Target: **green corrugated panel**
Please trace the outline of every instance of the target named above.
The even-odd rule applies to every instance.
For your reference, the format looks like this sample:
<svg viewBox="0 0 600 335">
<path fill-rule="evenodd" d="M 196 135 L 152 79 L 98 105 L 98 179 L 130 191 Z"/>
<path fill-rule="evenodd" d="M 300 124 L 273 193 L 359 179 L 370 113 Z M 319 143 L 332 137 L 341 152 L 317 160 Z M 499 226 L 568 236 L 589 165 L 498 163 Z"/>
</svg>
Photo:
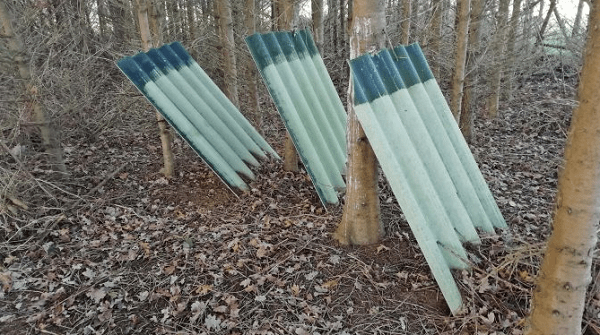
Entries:
<svg viewBox="0 0 600 335">
<path fill-rule="evenodd" d="M 118 62 L 118 66 L 178 132 L 228 186 L 248 191 L 248 187 L 239 174 L 251 179 L 255 177 L 247 164 L 258 166 L 259 162 L 255 157 L 266 158 L 266 152 L 279 159 L 277 154 L 217 87 L 177 41 L 157 49 L 152 49 L 145 53 L 140 53 L 132 57 L 125 57 Z"/>
<path fill-rule="evenodd" d="M 346 187 L 342 177 L 347 159 L 345 133 L 346 125 L 344 109 L 310 35 L 307 31 L 292 32 L 273 32 L 265 34 L 255 34 L 246 38 L 246 42 L 273 99 L 303 163 L 314 184 L 321 201 L 325 204 L 338 204 L 338 192 Z"/>
<path fill-rule="evenodd" d="M 462 298 L 449 270 L 467 268 L 466 253 L 461 242 L 480 243 L 476 228 L 490 232 L 494 231 L 492 223 L 498 220 L 488 213 L 484 204 L 485 199 L 480 199 L 477 188 L 482 188 L 481 184 L 475 185 L 470 176 L 472 173 L 460 157 L 466 154 L 455 148 L 453 142 L 442 124 L 441 117 L 417 73 L 422 63 L 413 64 L 409 56 L 401 46 L 392 50 L 384 50 L 376 55 L 364 55 L 350 61 L 354 83 L 354 109 L 395 195 L 452 312 L 457 314 L 462 308 Z"/>
<path fill-rule="evenodd" d="M 419 79 L 425 91 L 426 91 L 444 130 L 473 186 L 493 226 L 497 228 L 507 228 L 506 223 L 480 170 L 454 118 L 437 82 L 434 77 L 428 65 L 420 46 L 416 43 L 405 47 L 406 52 L 412 62 L 416 67 Z"/>
</svg>

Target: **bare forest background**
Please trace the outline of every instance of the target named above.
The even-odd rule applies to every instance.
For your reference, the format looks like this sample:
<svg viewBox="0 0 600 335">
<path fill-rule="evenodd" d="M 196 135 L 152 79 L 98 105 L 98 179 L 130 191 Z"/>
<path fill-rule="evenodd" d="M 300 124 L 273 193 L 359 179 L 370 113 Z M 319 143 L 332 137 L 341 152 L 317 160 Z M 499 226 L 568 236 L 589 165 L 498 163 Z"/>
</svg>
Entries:
<svg viewBox="0 0 600 335">
<path fill-rule="evenodd" d="M 154 46 L 179 40 L 198 63 L 278 152 L 283 153 L 286 133 L 243 39 L 250 34 L 286 28 L 311 30 L 343 104 L 347 104 L 350 19 L 354 0 L 147 0 L 3 0 L 13 31 L 0 34 L 0 285 L 0 328 L 6 335 L 18 324 L 20 333 L 238 333 L 355 334 L 520 334 L 530 303 L 531 290 L 549 230 L 557 176 L 576 91 L 587 30 L 587 1 L 572 2 L 572 11 L 561 12 L 556 0 L 472 0 L 462 92 L 452 101 L 457 51 L 458 4 L 449 0 L 388 0 L 386 7 L 385 47 L 418 42 L 422 47 L 515 237 L 509 241 L 491 237 L 476 254 L 482 271 L 460 274 L 463 292 L 469 292 L 467 317 L 448 317 L 443 300 L 414 241 L 384 178 L 380 180 L 382 215 L 387 234 L 381 245 L 345 249 L 330 246 L 331 233 L 341 216 L 341 209 L 323 210 L 305 174 L 284 172 L 279 162 L 270 162 L 247 195 L 231 194 L 175 133 L 171 133 L 176 168 L 172 179 L 162 176 L 162 153 L 154 109 L 116 67 L 115 61 L 143 50 L 137 6 L 147 6 Z M 587 303 L 585 332 L 600 335 L 600 296 L 594 283 Z M 227 45 L 219 24 L 222 5 L 230 9 L 233 44 Z M 20 42 L 20 50 L 9 45 L 15 36 Z M 52 129 L 51 140 L 44 137 L 46 125 Z M 22 64 L 27 66 L 31 77 L 23 77 Z M 291 17 L 281 20 L 288 8 L 292 9 Z M 232 45 L 234 57 L 224 55 Z M 387 289 L 400 292 L 387 297 Z"/>
</svg>

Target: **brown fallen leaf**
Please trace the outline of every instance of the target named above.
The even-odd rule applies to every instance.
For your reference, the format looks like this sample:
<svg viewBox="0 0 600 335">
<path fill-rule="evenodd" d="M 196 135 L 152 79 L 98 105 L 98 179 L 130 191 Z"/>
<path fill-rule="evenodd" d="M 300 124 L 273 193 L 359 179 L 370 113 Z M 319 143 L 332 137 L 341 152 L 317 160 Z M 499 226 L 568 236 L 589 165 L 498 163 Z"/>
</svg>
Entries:
<svg viewBox="0 0 600 335">
<path fill-rule="evenodd" d="M 212 290 L 213 285 L 202 284 L 204 285 L 200 285 L 194 292 L 197 294 L 201 295 L 205 295 Z"/>
<path fill-rule="evenodd" d="M 11 272 L 3 272 L 1 273 L 0 274 L 0 282 L 2 285 L 2 290 L 5 292 L 9 292 L 12 287 L 12 277 L 10 273 Z"/>
</svg>

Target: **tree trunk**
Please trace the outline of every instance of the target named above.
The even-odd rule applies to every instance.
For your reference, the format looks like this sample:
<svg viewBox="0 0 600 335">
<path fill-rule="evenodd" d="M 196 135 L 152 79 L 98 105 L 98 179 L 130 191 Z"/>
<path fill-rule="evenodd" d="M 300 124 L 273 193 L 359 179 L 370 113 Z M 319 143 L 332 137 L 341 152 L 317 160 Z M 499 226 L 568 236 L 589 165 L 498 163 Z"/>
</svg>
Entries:
<svg viewBox="0 0 600 335">
<path fill-rule="evenodd" d="M 461 107 L 461 113 L 459 121 L 459 125 L 466 142 L 471 143 L 474 135 L 473 130 L 474 116 L 472 103 L 474 95 L 474 87 L 478 81 L 477 72 L 475 69 L 476 64 L 475 60 L 480 53 L 479 38 L 482 14 L 484 7 L 484 0 L 473 0 L 471 4 L 471 8 L 467 54 L 467 66 L 468 72 L 465 77 Z"/>
<path fill-rule="evenodd" d="M 488 98 L 487 105 L 488 115 L 494 119 L 497 115 L 499 106 L 500 90 L 503 63 L 503 50 L 505 43 L 505 34 L 508 17 L 508 12 L 510 0 L 499 0 L 498 16 L 499 16 L 497 27 L 492 46 L 491 55 L 491 71 L 489 87 L 490 87 L 490 95 Z"/>
<path fill-rule="evenodd" d="M 63 152 L 58 139 L 58 135 L 51 125 L 44 108 L 38 99 L 38 88 L 34 85 L 29 66 L 25 56 L 25 51 L 21 40 L 15 34 L 12 26 L 12 22 L 4 0 L 0 0 L 0 20 L 2 23 L 3 32 L 1 36 L 6 37 L 8 49 L 18 70 L 19 76 L 24 84 L 24 88 L 27 93 L 27 105 L 32 110 L 35 121 L 39 126 L 43 146 L 45 151 L 51 155 L 54 160 L 53 169 L 66 174 L 67 171 L 63 157 Z"/>
<path fill-rule="evenodd" d="M 331 5 L 328 9 L 330 12 L 330 27 L 332 33 L 331 36 L 331 44 L 333 47 L 332 53 L 337 56 L 338 50 L 339 31 L 338 22 L 338 11 L 339 9 L 338 2 L 343 0 L 330 0 Z"/>
<path fill-rule="evenodd" d="M 403 0 L 402 9 L 402 32 L 401 43 L 405 45 L 409 44 L 410 34 L 411 5 L 412 1 L 410 0 Z"/>
<path fill-rule="evenodd" d="M 186 0 L 187 27 L 183 28 L 187 31 L 188 40 L 190 41 L 194 41 L 196 35 L 195 33 L 196 25 L 194 21 L 194 5 L 192 1 L 193 0 Z"/>
<path fill-rule="evenodd" d="M 551 16 L 553 12 L 556 5 L 556 0 L 551 0 L 550 7 L 546 15 L 541 27 L 537 36 L 536 42 L 536 46 L 540 45 L 543 40 L 543 36 L 548 25 Z M 542 7 L 541 8 L 543 7 L 543 2 L 541 3 Z"/>
<path fill-rule="evenodd" d="M 458 123 L 460 119 L 465 71 L 468 42 L 469 16 L 470 10 L 470 0 L 457 0 L 456 27 L 456 44 L 455 63 L 452 84 L 451 109 L 454 116 Z"/>
<path fill-rule="evenodd" d="M 513 7 L 509 27 L 508 39 L 507 44 L 506 60 L 504 68 L 505 68 L 505 80 L 504 93 L 502 94 L 508 101 L 512 101 L 513 82 L 513 78 L 515 66 L 516 56 L 514 51 L 517 37 L 517 30 L 521 13 L 521 0 L 513 0 Z"/>
<path fill-rule="evenodd" d="M 234 105 L 239 108 L 238 92 L 237 73 L 235 50 L 235 45 L 233 31 L 233 26 L 230 1 L 228 0 L 215 0 L 215 13 L 217 24 L 217 35 L 221 43 L 220 48 L 224 73 L 224 92 Z"/>
<path fill-rule="evenodd" d="M 347 29 L 346 25 L 347 21 L 346 16 L 346 11 L 345 2 L 348 0 L 339 0 L 339 28 L 338 45 L 339 43 L 338 49 L 339 55 L 341 59 L 347 59 L 345 52 L 347 44 Z"/>
<path fill-rule="evenodd" d="M 129 35 L 127 29 L 127 14 L 125 8 L 124 0 L 108 0 L 110 15 L 110 19 L 112 24 L 113 32 L 113 36 L 118 45 L 124 45 L 129 42 Z"/>
<path fill-rule="evenodd" d="M 583 10 L 585 0 L 580 0 L 579 3 L 577 10 L 576 17 L 575 16 L 572 32 L 572 37 L 575 37 L 579 35 L 579 31 L 581 26 L 581 21 Z"/>
<path fill-rule="evenodd" d="M 323 27 L 323 0 L 311 0 L 311 7 L 312 17 L 313 31 L 316 45 L 320 53 L 324 52 L 323 51 L 324 34 Z"/>
<path fill-rule="evenodd" d="M 376 157 L 362 128 L 354 112 L 353 106 L 354 96 L 351 77 L 350 81 L 348 105 L 349 112 L 348 119 L 348 163 L 346 200 L 342 219 L 333 237 L 343 245 L 354 244 L 360 245 L 377 243 L 384 232 L 380 220 L 378 192 L 378 171 Z M 365 52 L 372 52 L 385 46 L 385 0 L 355 0 L 353 6 L 352 32 L 350 38 L 350 59 L 354 58 Z"/>
<path fill-rule="evenodd" d="M 98 23 L 99 27 L 100 38 L 103 40 L 107 35 L 107 28 L 106 19 L 107 15 L 104 0 L 97 0 L 96 4 L 97 6 Z"/>
<path fill-rule="evenodd" d="M 565 44 L 569 43 L 570 39 L 565 25 L 562 19 L 559 14 L 558 9 L 557 11 L 556 5 L 553 10 L 556 20 L 559 25 L 560 30 L 563 35 L 563 36 L 565 39 Z"/>
<path fill-rule="evenodd" d="M 259 105 L 257 83 L 257 70 L 250 58 L 246 59 L 251 62 L 246 68 L 246 80 L 248 87 L 248 94 L 249 98 L 248 107 L 248 111 L 260 131 L 262 125 L 261 116 L 259 112 Z M 244 7 L 244 24 L 246 31 L 246 35 L 250 35 L 254 34 L 256 30 L 255 11 L 256 7 L 255 0 L 245 0 Z"/>
<path fill-rule="evenodd" d="M 150 0 L 148 11 L 149 26 L 151 35 L 151 40 L 156 46 L 161 45 L 163 40 L 164 14 L 164 3 L 160 0 Z"/>
<path fill-rule="evenodd" d="M 291 26 L 293 14 L 293 0 L 278 0 L 278 2 L 273 2 L 275 11 L 277 14 L 275 22 L 276 27 L 275 28 L 279 30 L 289 30 Z M 298 171 L 299 160 L 296 149 L 290 135 L 287 131 L 284 146 L 284 163 L 283 167 L 285 171 L 296 172 Z"/>
<path fill-rule="evenodd" d="M 155 9 L 151 9 L 153 7 L 151 0 L 136 0 L 138 12 L 138 18 L 143 51 L 147 51 L 153 47 L 151 28 L 158 29 L 158 18 L 155 16 L 149 20 L 148 12 L 155 12 Z M 172 150 L 172 138 L 170 130 L 166 121 L 161 114 L 157 110 L 156 115 L 161 141 L 163 156 L 163 163 L 164 165 L 161 171 L 165 176 L 167 178 L 172 178 L 174 173 L 174 156 Z M 159 41 L 155 41 L 154 46 L 158 46 Z M 154 35 L 159 35 L 157 31 Z"/>
<path fill-rule="evenodd" d="M 442 0 L 432 0 L 432 11 L 433 11 L 431 20 L 430 33 L 429 32 L 430 40 L 429 38 L 430 49 L 432 52 L 435 60 L 431 63 L 432 67 L 432 71 L 434 75 L 437 79 L 440 79 L 441 47 L 441 42 L 442 12 L 443 8 L 442 4 Z"/>
<path fill-rule="evenodd" d="M 597 25 L 600 20 L 600 6 L 593 1 L 589 19 L 593 23 L 590 27 L 579 89 L 579 105 L 573 113 L 572 122 L 565 151 L 564 169 L 560 177 L 553 228 L 541 268 L 536 288 L 533 293 L 532 308 L 527 335 L 536 335 L 540 334 L 580 335 L 587 286 L 591 283 L 591 267 L 597 239 L 598 223 L 600 219 L 600 145 L 600 61 L 600 32 Z"/>
</svg>

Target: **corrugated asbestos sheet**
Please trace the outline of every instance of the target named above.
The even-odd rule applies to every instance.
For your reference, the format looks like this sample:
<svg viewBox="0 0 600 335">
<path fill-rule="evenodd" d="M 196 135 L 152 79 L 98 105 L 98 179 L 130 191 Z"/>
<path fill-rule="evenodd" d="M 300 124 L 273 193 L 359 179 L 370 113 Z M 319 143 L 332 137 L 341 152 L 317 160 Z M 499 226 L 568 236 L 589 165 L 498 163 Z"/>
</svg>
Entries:
<svg viewBox="0 0 600 335">
<path fill-rule="evenodd" d="M 210 167 L 228 186 L 248 191 L 248 187 L 241 176 L 254 179 L 254 175 L 247 164 L 258 167 L 259 163 L 256 158 L 266 158 L 266 152 L 279 159 L 277 154 L 219 89 L 186 51 L 178 41 L 156 49 L 152 49 L 145 53 L 140 53 L 132 57 L 125 57 L 118 62 L 118 66 L 156 108 Z"/>
<path fill-rule="evenodd" d="M 480 243 L 476 228 L 493 234 L 495 228 L 505 228 L 506 224 L 430 70 L 422 52 L 417 43 L 406 47 L 400 46 L 391 50 L 384 50 L 375 55 L 367 54 L 351 60 L 355 97 L 355 111 L 377 156 L 381 166 L 452 312 L 457 313 L 462 305 L 461 297 L 450 270 L 467 268 L 467 255 L 462 245 L 463 242 Z"/>
<path fill-rule="evenodd" d="M 307 30 L 293 32 L 273 32 L 265 34 L 255 34 L 246 38 L 246 42 L 287 129 L 290 134 L 302 161 L 313 182 L 321 201 L 325 204 L 338 204 L 337 191 L 346 188 L 342 176 L 345 170 L 346 156 L 346 113 L 310 34 Z"/>
</svg>

